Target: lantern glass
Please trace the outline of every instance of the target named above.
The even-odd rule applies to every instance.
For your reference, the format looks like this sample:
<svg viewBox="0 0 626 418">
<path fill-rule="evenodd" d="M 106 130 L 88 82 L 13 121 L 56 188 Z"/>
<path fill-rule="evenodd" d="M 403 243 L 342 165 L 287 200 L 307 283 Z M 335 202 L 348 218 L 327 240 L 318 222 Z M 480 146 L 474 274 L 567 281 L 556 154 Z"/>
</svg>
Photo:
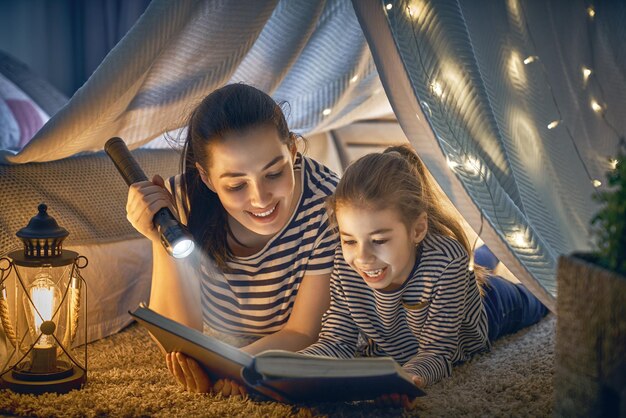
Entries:
<svg viewBox="0 0 626 418">
<path fill-rule="evenodd" d="M 60 303 L 62 296 L 59 288 L 52 279 L 52 267 L 42 267 L 38 271 L 28 289 L 24 294 L 23 300 L 26 315 L 29 325 L 30 334 L 34 341 L 35 348 L 56 346 L 53 336 L 43 333 L 41 329 L 42 324 L 51 322 L 56 323 L 58 322 L 53 320 L 58 317 Z"/>
</svg>

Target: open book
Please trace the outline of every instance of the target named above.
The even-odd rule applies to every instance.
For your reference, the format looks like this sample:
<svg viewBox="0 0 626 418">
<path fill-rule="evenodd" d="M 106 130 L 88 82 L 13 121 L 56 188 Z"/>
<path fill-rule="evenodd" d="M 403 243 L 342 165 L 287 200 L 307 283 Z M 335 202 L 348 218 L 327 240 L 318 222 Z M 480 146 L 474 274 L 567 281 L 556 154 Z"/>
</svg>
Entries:
<svg viewBox="0 0 626 418">
<path fill-rule="evenodd" d="M 169 319 L 144 306 L 139 306 L 135 311 L 129 313 L 155 337 L 167 352 L 181 352 L 197 360 L 203 367 L 213 381 L 219 378 L 226 378 L 234 380 L 245 385 L 251 393 L 258 393 L 281 402 L 365 400 L 392 393 L 406 394 L 413 397 L 426 394 L 413 384 L 409 375 L 391 358 L 366 358 L 340 359 L 304 355 L 280 350 L 268 350 L 253 356 L 221 341 Z"/>
</svg>

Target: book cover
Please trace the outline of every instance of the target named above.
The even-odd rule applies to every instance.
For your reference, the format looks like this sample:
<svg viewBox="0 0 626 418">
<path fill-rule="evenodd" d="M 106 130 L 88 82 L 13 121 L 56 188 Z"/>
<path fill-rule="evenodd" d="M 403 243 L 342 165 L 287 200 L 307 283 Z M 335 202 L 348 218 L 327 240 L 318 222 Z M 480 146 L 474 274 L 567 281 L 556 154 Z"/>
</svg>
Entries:
<svg viewBox="0 0 626 418">
<path fill-rule="evenodd" d="M 311 356 L 279 350 L 268 350 L 253 356 L 219 340 L 167 318 L 144 306 L 140 306 L 130 314 L 155 337 L 167 352 L 181 352 L 197 360 L 213 381 L 222 378 L 232 379 L 246 386 L 251 393 L 257 393 L 281 402 L 328 401 L 342 401 L 374 399 L 380 395 L 393 393 L 406 394 L 413 397 L 426 395 L 423 391 L 412 383 L 410 376 L 390 357 L 370 358 L 338 359 L 326 357 Z"/>
</svg>

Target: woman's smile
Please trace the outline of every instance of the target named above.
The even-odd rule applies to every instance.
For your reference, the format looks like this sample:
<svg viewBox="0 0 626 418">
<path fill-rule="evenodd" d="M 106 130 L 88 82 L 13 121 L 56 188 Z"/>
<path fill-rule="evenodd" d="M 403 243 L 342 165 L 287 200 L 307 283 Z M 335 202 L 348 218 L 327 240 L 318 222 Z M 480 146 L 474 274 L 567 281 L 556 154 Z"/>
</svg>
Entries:
<svg viewBox="0 0 626 418">
<path fill-rule="evenodd" d="M 250 211 L 245 211 L 254 221 L 265 224 L 273 222 L 278 216 L 279 212 L 279 207 L 280 201 L 271 206 L 270 205 L 269 209 Z"/>
</svg>

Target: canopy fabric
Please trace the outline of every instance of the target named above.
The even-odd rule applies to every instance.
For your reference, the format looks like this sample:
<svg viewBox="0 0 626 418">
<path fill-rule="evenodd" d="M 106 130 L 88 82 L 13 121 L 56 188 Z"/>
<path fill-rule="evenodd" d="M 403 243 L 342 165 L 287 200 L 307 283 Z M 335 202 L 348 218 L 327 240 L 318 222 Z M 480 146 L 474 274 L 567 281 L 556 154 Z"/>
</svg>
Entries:
<svg viewBox="0 0 626 418">
<path fill-rule="evenodd" d="M 455 205 L 498 257 L 549 307 L 553 309 L 556 290 L 555 272 L 558 255 L 590 248 L 590 221 L 596 209 L 591 197 L 611 166 L 610 157 L 616 156 L 626 121 L 619 117 L 626 108 L 626 56 L 623 50 L 625 7 L 614 2 L 602 2 L 591 11 L 584 1 L 527 2 L 516 0 L 497 3 L 486 1 L 377 1 L 353 2 L 371 48 L 385 89 L 400 123 L 411 142 Z M 593 109 L 592 100 L 601 107 Z M 582 72 L 587 67 L 592 75 Z"/>
<path fill-rule="evenodd" d="M 55 160 L 84 152 L 101 150 L 111 136 L 121 136 L 132 150 L 164 133 L 184 126 L 185 118 L 199 101 L 213 90 L 225 84 L 241 81 L 256 86 L 269 93 L 279 102 L 287 101 L 290 127 L 298 133 L 312 133 L 348 124 L 353 120 L 387 115 L 391 112 L 366 43 L 350 1 L 312 1 L 308 0 L 264 1 L 251 0 L 232 2 L 201 0 L 170 1 L 153 0 L 139 20 L 107 56 L 85 84 L 16 156 L 4 151 L 4 160 L 10 163 L 41 162 Z"/>
<path fill-rule="evenodd" d="M 205 95 L 224 84 L 242 81 L 268 91 L 277 101 L 287 101 L 290 127 L 303 134 L 333 129 L 359 119 L 379 117 L 393 110 L 408 138 L 452 202 L 500 260 L 550 308 L 554 310 L 556 261 L 559 255 L 591 247 L 589 221 L 596 209 L 591 198 L 610 166 L 609 157 L 615 156 L 626 121 L 618 117 L 626 108 L 625 4 L 618 2 L 599 2 L 591 12 L 584 1 L 549 0 L 545 2 L 468 0 L 352 0 L 295 0 L 228 2 L 205 0 L 172 1 L 152 0 L 146 12 L 63 109 L 57 113 L 19 154 L 0 154 L 9 163 L 44 162 L 101 149 L 108 138 L 120 135 L 132 150 L 164 133 L 184 127 L 184 117 Z"/>
</svg>

